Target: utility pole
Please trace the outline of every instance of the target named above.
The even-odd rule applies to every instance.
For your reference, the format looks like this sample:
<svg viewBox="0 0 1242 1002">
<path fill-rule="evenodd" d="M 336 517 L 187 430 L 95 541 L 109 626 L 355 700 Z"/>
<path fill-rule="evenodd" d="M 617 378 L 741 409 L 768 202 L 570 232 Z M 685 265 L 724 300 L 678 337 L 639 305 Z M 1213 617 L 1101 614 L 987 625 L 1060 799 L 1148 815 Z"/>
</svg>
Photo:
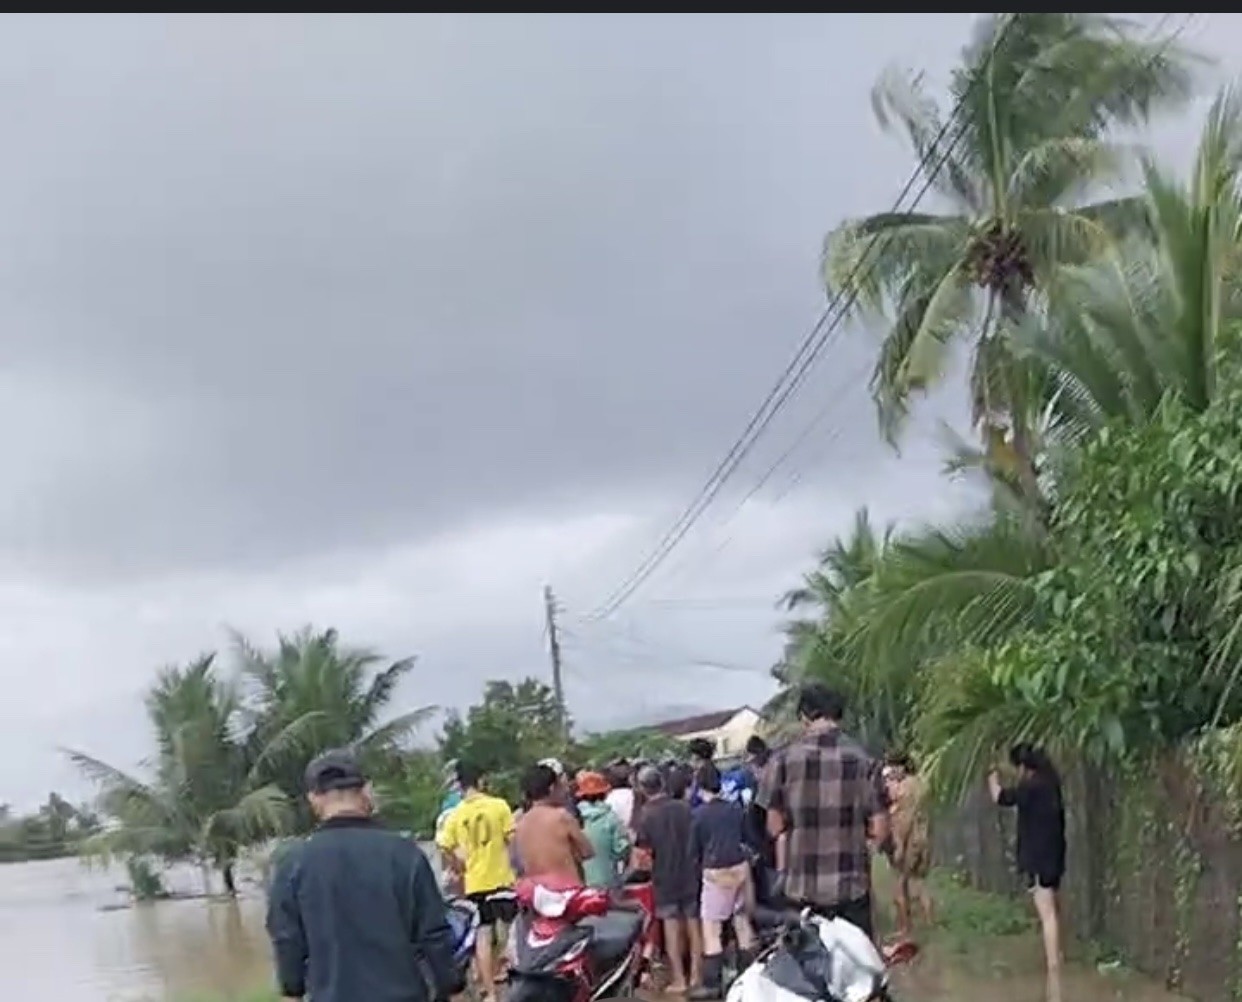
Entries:
<svg viewBox="0 0 1242 1002">
<path fill-rule="evenodd" d="M 551 662 L 553 689 L 557 707 L 559 729 L 564 740 L 568 741 L 568 718 L 563 687 L 561 653 L 557 621 L 557 607 L 554 594 L 550 585 L 545 585 L 544 592 L 545 616 Z"/>
</svg>

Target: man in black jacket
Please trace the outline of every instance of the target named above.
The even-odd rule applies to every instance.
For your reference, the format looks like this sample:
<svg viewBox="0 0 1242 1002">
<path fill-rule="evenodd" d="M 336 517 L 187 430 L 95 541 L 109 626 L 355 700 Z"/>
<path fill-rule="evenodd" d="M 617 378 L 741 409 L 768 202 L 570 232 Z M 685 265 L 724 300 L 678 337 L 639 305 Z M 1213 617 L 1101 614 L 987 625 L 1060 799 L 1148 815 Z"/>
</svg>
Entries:
<svg viewBox="0 0 1242 1002">
<path fill-rule="evenodd" d="M 453 943 L 445 906 L 429 862 L 415 843 L 383 828 L 372 818 L 370 786 L 352 754 L 331 750 L 309 763 L 305 786 L 320 827 L 280 862 L 271 887 L 267 925 L 273 945 L 280 992 L 286 1002 L 436 1002 L 447 998 L 462 987 L 452 955 Z"/>
</svg>

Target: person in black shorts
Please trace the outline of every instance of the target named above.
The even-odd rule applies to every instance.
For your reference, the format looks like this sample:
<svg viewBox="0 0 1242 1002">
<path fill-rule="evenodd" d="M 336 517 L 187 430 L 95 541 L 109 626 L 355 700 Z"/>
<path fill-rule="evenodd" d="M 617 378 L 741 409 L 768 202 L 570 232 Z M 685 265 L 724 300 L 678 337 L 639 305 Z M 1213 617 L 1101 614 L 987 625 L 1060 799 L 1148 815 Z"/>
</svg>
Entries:
<svg viewBox="0 0 1242 1002">
<path fill-rule="evenodd" d="M 497 941 L 504 942 L 501 926 L 512 921 L 517 910 L 512 891 L 515 879 L 507 848 L 516 828 L 512 812 L 506 801 L 485 792 L 481 770 L 463 761 L 456 769 L 464 795 L 460 804 L 448 815 L 437 837 L 437 844 L 452 867 L 462 872 L 465 894 L 477 907 L 482 928 L 476 940 L 476 964 L 484 998 L 494 998 L 494 988 L 499 972 L 496 955 Z"/>
<path fill-rule="evenodd" d="M 1030 890 L 1041 925 L 1046 959 L 1048 1002 L 1061 1002 L 1061 950 L 1059 926 L 1059 891 L 1066 865 L 1065 817 L 1060 776 L 1044 750 L 1027 743 L 1019 743 L 1011 749 L 1009 758 L 1018 775 L 1013 785 L 1004 785 L 995 769 L 989 776 L 990 793 L 997 805 L 1017 810 L 1017 864 Z"/>
</svg>

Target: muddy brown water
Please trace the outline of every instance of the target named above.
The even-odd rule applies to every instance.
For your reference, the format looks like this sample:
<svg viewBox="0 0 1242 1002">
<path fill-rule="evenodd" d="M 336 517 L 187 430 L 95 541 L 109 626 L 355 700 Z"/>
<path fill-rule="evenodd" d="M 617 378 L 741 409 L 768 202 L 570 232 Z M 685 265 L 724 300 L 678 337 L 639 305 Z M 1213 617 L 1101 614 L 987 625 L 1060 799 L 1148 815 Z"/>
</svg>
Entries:
<svg viewBox="0 0 1242 1002">
<path fill-rule="evenodd" d="M 5 997 L 26 1002 L 160 1002 L 206 992 L 227 997 L 270 982 L 270 972 L 261 901 L 254 886 L 237 902 L 189 898 L 126 909 L 122 873 L 85 869 L 74 859 L 0 866 L 0 962 L 5 972 Z M 1034 936 L 988 941 L 969 955 L 933 945 L 910 966 L 895 973 L 895 988 L 899 1002 L 944 1002 L 1003 997 L 1006 1002 L 1043 1002 L 1038 945 Z M 1072 968 L 1068 973 L 1065 997 L 1068 1002 L 1174 1002 L 1177 998 L 1143 979 Z M 185 893 L 200 890 L 197 873 L 173 872 L 170 886 Z"/>
</svg>

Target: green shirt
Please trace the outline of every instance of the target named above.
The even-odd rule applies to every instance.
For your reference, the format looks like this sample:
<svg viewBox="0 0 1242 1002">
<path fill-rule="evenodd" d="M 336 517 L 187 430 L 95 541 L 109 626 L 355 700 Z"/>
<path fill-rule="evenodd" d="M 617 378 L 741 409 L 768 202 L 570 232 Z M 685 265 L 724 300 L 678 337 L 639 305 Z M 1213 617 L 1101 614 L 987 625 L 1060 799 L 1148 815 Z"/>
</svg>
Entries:
<svg viewBox="0 0 1242 1002">
<path fill-rule="evenodd" d="M 630 849 L 629 834 L 616 814 L 606 803 L 582 801 L 579 805 L 585 835 L 593 847 L 594 855 L 583 863 L 584 878 L 587 886 L 609 888 L 616 886 L 621 869 L 628 860 Z"/>
</svg>

